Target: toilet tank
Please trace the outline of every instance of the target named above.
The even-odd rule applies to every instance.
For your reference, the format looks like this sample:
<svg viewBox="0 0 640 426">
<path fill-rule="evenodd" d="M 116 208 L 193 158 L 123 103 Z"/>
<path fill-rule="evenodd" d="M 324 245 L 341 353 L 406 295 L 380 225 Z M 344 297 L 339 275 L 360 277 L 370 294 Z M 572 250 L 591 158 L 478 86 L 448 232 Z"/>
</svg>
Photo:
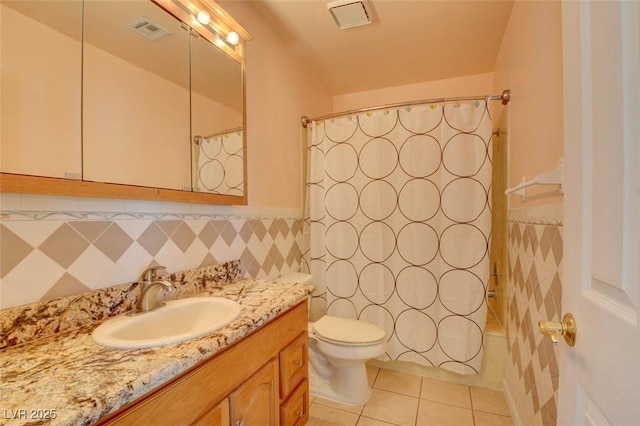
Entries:
<svg viewBox="0 0 640 426">
<path fill-rule="evenodd" d="M 274 279 L 273 281 L 283 282 L 288 283 L 311 283 L 313 279 L 312 275 L 300 272 L 293 272 L 286 274 Z"/>
<path fill-rule="evenodd" d="M 286 274 L 272 280 L 274 281 L 288 283 L 306 283 L 304 284 L 312 283 L 313 279 L 312 275 L 300 272 L 293 272 Z M 311 295 L 308 296 L 308 304 L 309 308 L 308 313 L 308 320 L 310 319 L 311 313 Z"/>
</svg>

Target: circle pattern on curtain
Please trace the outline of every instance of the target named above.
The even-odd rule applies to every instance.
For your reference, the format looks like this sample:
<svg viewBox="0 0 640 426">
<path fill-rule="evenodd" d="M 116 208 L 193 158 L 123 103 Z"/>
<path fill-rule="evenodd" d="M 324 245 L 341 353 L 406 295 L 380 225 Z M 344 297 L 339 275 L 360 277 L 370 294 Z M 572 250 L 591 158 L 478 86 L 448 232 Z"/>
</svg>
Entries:
<svg viewBox="0 0 640 426">
<path fill-rule="evenodd" d="M 307 201 L 305 216 L 305 245 L 303 257 L 317 287 L 314 295 L 331 315 L 364 320 L 384 328 L 388 339 L 386 358 L 393 360 L 411 361 L 428 366 L 438 366 L 462 374 L 474 374 L 480 370 L 484 326 L 486 319 L 486 290 L 489 277 L 489 243 L 491 232 L 490 190 L 492 170 L 491 147 L 492 124 L 487 101 L 468 103 L 413 106 L 315 122 L 309 126 Z"/>
</svg>

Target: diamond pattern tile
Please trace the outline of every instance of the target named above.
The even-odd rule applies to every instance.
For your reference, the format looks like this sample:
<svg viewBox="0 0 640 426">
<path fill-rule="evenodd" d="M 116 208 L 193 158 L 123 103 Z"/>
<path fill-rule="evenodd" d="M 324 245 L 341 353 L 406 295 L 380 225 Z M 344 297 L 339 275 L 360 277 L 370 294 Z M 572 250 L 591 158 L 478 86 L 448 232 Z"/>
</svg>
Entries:
<svg viewBox="0 0 640 426">
<path fill-rule="evenodd" d="M 156 223 L 151 223 L 145 231 L 141 235 L 137 240 L 137 241 L 149 254 L 153 256 L 157 255 L 160 250 L 169 239 L 167 236 Z"/>
<path fill-rule="evenodd" d="M 267 230 L 266 227 L 262 221 L 259 221 L 256 225 L 254 230 L 255 234 L 260 242 L 262 242 L 267 234 Z M 296 233 L 297 236 L 300 233 Z"/>
<path fill-rule="evenodd" d="M 229 222 L 227 222 L 223 227 L 221 231 L 220 230 L 220 235 L 225 242 L 230 246 L 238 235 L 238 233 L 233 225 Z"/>
<path fill-rule="evenodd" d="M 31 303 L 137 280 L 146 267 L 163 264 L 171 273 L 241 258 L 242 274 L 255 278 L 269 278 L 301 269 L 302 220 L 291 220 L 264 218 L 204 219 L 200 216 L 194 219 L 170 220 L 155 220 L 151 217 L 141 217 L 109 220 L 63 219 L 44 222 L 33 220 L 32 227 L 15 221 L 8 225 L 0 223 L 1 274 L 0 291 L 20 293 L 20 297 L 10 298 L 21 303 Z"/>
<path fill-rule="evenodd" d="M 198 266 L 198 267 L 202 267 L 211 265 L 215 265 L 220 263 L 211 253 L 207 253 L 205 257 L 203 259 Z"/>
<path fill-rule="evenodd" d="M 103 232 L 111 225 L 112 221 L 80 221 L 76 222 L 71 222 L 70 225 L 71 226 L 90 242 L 94 242 L 99 235 Z"/>
<path fill-rule="evenodd" d="M 274 220 L 269 227 L 268 232 L 271 237 L 271 238 L 275 239 L 279 232 L 280 225 L 278 220 Z"/>
<path fill-rule="evenodd" d="M 179 228 L 182 223 L 181 221 L 173 220 L 163 220 L 161 221 L 157 221 L 156 223 L 161 230 L 169 237 L 171 237 L 175 231 Z"/>
<path fill-rule="evenodd" d="M 282 269 L 282 267 L 284 264 L 284 258 L 279 250 L 276 245 L 273 245 L 267 256 L 273 260 L 273 264 L 278 270 Z"/>
<path fill-rule="evenodd" d="M 3 225 L 0 225 L 0 252 L 3 254 L 0 257 L 0 277 L 3 277 L 7 274 L 27 256 L 34 248 L 20 237 Z"/>
<path fill-rule="evenodd" d="M 83 293 L 90 291 L 92 290 L 83 284 L 73 276 L 67 273 L 65 273 L 48 291 L 48 292 L 44 294 L 43 299 L 49 300 L 66 296 Z"/>
<path fill-rule="evenodd" d="M 69 267 L 82 253 L 89 245 L 89 242 L 70 226 L 65 223 L 60 226 L 57 230 L 38 247 L 44 254 L 55 261 L 64 268 Z"/>
<path fill-rule="evenodd" d="M 261 267 L 249 249 L 245 249 L 240 257 L 242 267 L 249 276 L 257 276 L 258 273 Z"/>
<path fill-rule="evenodd" d="M 41 300 L 42 296 L 64 275 L 65 269 L 57 262 L 39 250 L 33 250 L 11 271 L 0 281 L 2 283 L 6 281 L 10 284 L 36 300 Z"/>
<path fill-rule="evenodd" d="M 555 348 L 549 339 L 539 334 L 537 322 L 541 320 L 558 320 L 561 310 L 562 226 L 511 222 L 508 227 L 508 238 L 509 268 L 507 329 L 509 338 L 506 379 L 512 394 L 523 424 L 534 426 L 547 425 L 555 425 L 557 408 L 558 369 Z"/>
<path fill-rule="evenodd" d="M 115 262 L 121 257 L 131 244 L 133 240 L 124 230 L 115 223 L 111 223 L 107 228 L 94 243 L 94 246 L 113 261 Z"/>
<path fill-rule="evenodd" d="M 209 221 L 202 229 L 198 235 L 198 237 L 207 247 L 211 247 L 214 243 L 219 234 L 215 227 Z"/>
<path fill-rule="evenodd" d="M 254 229 L 251 225 L 251 221 L 247 221 L 242 227 L 240 230 L 239 234 L 242 239 L 245 243 L 248 243 L 250 238 L 254 235 Z"/>
<path fill-rule="evenodd" d="M 183 253 L 187 251 L 196 238 L 196 236 L 189 226 L 184 223 L 181 223 L 172 235 L 171 240 L 181 249 Z"/>
</svg>

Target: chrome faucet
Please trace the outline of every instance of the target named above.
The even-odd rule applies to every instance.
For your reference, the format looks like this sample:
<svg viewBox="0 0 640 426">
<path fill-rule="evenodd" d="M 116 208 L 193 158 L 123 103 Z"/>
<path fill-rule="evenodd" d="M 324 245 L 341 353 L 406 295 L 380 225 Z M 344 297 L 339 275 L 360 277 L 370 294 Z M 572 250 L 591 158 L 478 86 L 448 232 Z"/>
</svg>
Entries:
<svg viewBox="0 0 640 426">
<path fill-rule="evenodd" d="M 133 315 L 152 311 L 164 305 L 164 303 L 157 303 L 157 295 L 159 290 L 162 289 L 169 292 L 175 290 L 175 285 L 169 281 L 158 278 L 157 271 L 167 269 L 163 266 L 155 266 L 145 270 L 142 275 L 143 280 L 140 282 L 141 286 L 141 293 L 136 305 L 136 310 L 132 312 Z"/>
</svg>

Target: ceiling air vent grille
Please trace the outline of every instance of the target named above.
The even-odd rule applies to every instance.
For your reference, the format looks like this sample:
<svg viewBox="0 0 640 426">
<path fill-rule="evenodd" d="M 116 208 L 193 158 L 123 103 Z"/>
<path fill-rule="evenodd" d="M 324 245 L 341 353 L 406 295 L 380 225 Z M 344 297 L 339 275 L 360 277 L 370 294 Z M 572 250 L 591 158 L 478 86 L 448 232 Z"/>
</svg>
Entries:
<svg viewBox="0 0 640 426">
<path fill-rule="evenodd" d="M 128 27 L 148 39 L 154 41 L 159 39 L 170 34 L 170 32 L 161 26 L 152 22 L 147 17 L 141 17 L 128 24 Z"/>
<path fill-rule="evenodd" d="M 337 0 L 327 3 L 327 7 L 331 13 L 334 19 L 340 28 L 344 29 L 368 24 L 372 22 L 372 15 L 371 10 L 366 0 Z"/>
</svg>

